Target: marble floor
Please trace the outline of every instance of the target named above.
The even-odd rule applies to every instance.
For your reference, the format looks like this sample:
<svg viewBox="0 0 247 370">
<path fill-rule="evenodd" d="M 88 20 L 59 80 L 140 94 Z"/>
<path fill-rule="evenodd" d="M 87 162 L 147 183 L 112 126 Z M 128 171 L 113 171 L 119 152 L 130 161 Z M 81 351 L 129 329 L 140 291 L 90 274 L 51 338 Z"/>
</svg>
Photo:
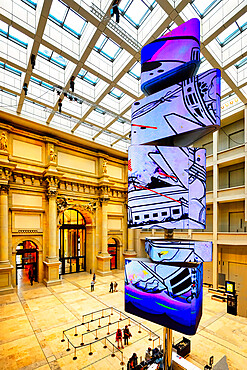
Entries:
<svg viewBox="0 0 247 370">
<path fill-rule="evenodd" d="M 86 273 L 74 274 L 63 276 L 63 284 L 47 288 L 43 284 L 34 282 L 34 286 L 30 286 L 26 271 L 21 271 L 19 278 L 19 285 L 14 293 L 0 296 L 0 369 L 43 369 L 85 369 L 89 370 L 126 369 L 126 366 L 120 366 L 121 357 L 119 353 L 112 357 L 112 347 L 109 343 L 107 348 L 103 348 L 103 340 L 93 344 L 91 350 L 93 354 L 89 356 L 89 347 L 86 346 L 76 352 L 77 360 L 73 360 L 74 351 L 66 351 L 68 342 L 61 342 L 63 331 L 81 323 L 82 315 L 111 306 L 123 311 L 124 303 L 124 277 L 122 271 L 116 271 L 106 277 L 97 276 L 95 290 L 91 293 L 90 284 L 93 275 Z M 233 316 L 226 313 L 226 303 L 212 301 L 211 296 L 205 287 L 204 292 L 204 304 L 203 315 L 196 335 L 191 338 L 191 352 L 187 359 L 201 369 L 207 364 L 210 356 L 214 355 L 214 363 L 218 362 L 225 355 L 229 369 L 245 370 L 247 366 L 247 318 Z M 150 333 L 142 329 L 140 334 L 138 325 L 132 323 L 131 328 L 132 337 L 129 345 L 123 349 L 124 363 L 135 351 L 139 357 L 144 357 L 146 348 L 150 346 Z M 162 338 L 162 328 L 148 321 L 140 320 L 143 324 Z M 109 293 L 109 285 L 110 281 L 116 281 L 118 285 L 118 292 Z M 182 334 L 172 331 L 175 343 L 182 338 Z M 112 333 L 117 328 L 112 327 Z"/>
</svg>

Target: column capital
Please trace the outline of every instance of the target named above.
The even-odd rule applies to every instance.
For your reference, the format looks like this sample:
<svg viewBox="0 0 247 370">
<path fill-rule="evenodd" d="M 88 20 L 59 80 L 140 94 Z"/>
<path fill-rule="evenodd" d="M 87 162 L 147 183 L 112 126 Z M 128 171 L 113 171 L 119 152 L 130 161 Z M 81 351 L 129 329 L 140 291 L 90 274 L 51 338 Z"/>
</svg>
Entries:
<svg viewBox="0 0 247 370">
<path fill-rule="evenodd" d="M 9 185 L 7 184 L 1 184 L 0 182 L 0 194 L 6 194 L 7 195 L 9 191 Z"/>
<path fill-rule="evenodd" d="M 106 205 L 107 205 L 110 199 L 111 198 L 107 195 L 105 195 L 99 198 L 100 203 L 101 207 L 103 204 Z"/>
<path fill-rule="evenodd" d="M 58 192 L 57 188 L 55 188 L 49 187 L 47 190 L 47 195 L 48 199 L 52 198 L 56 198 L 58 193 Z"/>
</svg>

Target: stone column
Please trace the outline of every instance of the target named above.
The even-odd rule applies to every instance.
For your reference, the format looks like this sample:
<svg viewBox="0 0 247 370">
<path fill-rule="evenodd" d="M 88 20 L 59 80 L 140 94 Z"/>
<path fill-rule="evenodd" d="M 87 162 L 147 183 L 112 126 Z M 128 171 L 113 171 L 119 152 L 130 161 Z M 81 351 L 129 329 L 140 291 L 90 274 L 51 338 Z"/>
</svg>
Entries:
<svg viewBox="0 0 247 370">
<path fill-rule="evenodd" d="M 107 209 L 109 198 L 108 196 L 104 196 L 100 199 L 101 203 L 101 251 L 98 255 L 97 258 L 98 264 L 97 273 L 101 275 L 106 275 L 111 273 L 110 268 L 110 261 L 111 257 L 108 252 L 108 218 Z"/>
<path fill-rule="evenodd" d="M 125 250 L 123 254 L 125 258 L 132 258 L 136 257 L 137 253 L 135 251 L 135 242 L 137 230 L 133 229 L 128 229 L 128 241 L 127 250 Z"/>
<path fill-rule="evenodd" d="M 8 256 L 8 198 L 8 185 L 0 184 L 0 294 L 10 293 L 13 292 L 13 287 L 11 283 L 11 275 L 13 267 L 10 263 Z"/>
<path fill-rule="evenodd" d="M 57 197 L 57 187 L 49 187 L 47 193 L 48 200 L 49 204 L 48 221 L 48 254 L 46 257 L 46 261 L 44 261 L 45 269 L 45 275 L 44 282 L 46 286 L 54 285 L 62 283 L 59 277 L 59 267 L 61 263 L 59 260 L 59 253 L 58 255 L 59 248 L 57 244 L 57 205 L 56 201 Z"/>
<path fill-rule="evenodd" d="M 218 288 L 218 243 L 217 239 L 218 233 L 218 201 L 217 197 L 218 193 L 218 166 L 217 162 L 218 140 L 218 131 L 217 131 L 213 133 L 213 251 L 212 255 L 213 265 L 213 286 L 215 289 Z"/>
</svg>

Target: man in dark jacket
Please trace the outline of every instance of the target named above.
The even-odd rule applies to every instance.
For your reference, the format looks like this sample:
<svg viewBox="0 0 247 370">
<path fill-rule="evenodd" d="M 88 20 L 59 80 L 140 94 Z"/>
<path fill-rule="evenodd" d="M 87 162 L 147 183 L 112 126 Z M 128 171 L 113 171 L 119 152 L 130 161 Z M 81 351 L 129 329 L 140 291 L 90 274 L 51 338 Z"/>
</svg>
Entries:
<svg viewBox="0 0 247 370">
<path fill-rule="evenodd" d="M 118 6 L 121 0 L 113 0 L 111 12 L 111 18 L 115 13 L 116 15 L 116 23 L 119 23 L 119 11 Z"/>
<path fill-rule="evenodd" d="M 123 331 L 124 333 L 124 345 L 128 345 L 128 339 L 132 336 L 129 330 L 127 325 L 126 325 Z"/>
<path fill-rule="evenodd" d="M 110 288 L 109 292 L 113 292 L 113 282 L 110 283 Z"/>
</svg>

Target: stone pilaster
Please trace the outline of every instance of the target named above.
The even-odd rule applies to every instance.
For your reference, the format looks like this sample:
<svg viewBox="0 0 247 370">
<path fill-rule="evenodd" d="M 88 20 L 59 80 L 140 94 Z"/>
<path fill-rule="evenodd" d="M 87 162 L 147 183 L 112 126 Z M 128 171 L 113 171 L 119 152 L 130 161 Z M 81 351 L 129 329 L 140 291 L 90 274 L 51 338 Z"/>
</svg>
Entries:
<svg viewBox="0 0 247 370">
<path fill-rule="evenodd" d="M 13 288 L 11 280 L 12 271 L 13 267 L 10 263 L 8 256 L 8 198 L 8 185 L 4 184 L 0 184 L 0 294 L 3 294 L 13 292 Z"/>
<path fill-rule="evenodd" d="M 101 252 L 98 254 L 97 259 L 97 273 L 101 275 L 106 275 L 111 273 L 110 270 L 110 261 L 111 257 L 108 252 L 108 218 L 107 209 L 109 198 L 110 197 L 106 194 L 106 190 L 104 188 L 104 195 L 100 198 L 101 206 L 101 226 L 102 224 L 101 231 Z"/>
<path fill-rule="evenodd" d="M 138 230 L 132 229 L 128 229 L 128 241 L 127 250 L 125 250 L 123 254 L 125 258 L 125 259 L 132 258 L 136 257 L 137 254 L 135 250 L 135 241 L 136 231 Z"/>
<path fill-rule="evenodd" d="M 53 175 L 48 173 L 44 174 L 48 184 L 47 191 L 47 196 L 49 205 L 48 210 L 49 208 L 48 217 L 48 254 L 44 263 L 45 276 L 44 280 L 44 284 L 47 286 L 59 284 L 61 283 L 61 279 L 59 277 L 59 267 L 61 263 L 59 260 L 59 247 L 57 243 L 57 193 L 58 189 L 59 177 Z"/>
</svg>

